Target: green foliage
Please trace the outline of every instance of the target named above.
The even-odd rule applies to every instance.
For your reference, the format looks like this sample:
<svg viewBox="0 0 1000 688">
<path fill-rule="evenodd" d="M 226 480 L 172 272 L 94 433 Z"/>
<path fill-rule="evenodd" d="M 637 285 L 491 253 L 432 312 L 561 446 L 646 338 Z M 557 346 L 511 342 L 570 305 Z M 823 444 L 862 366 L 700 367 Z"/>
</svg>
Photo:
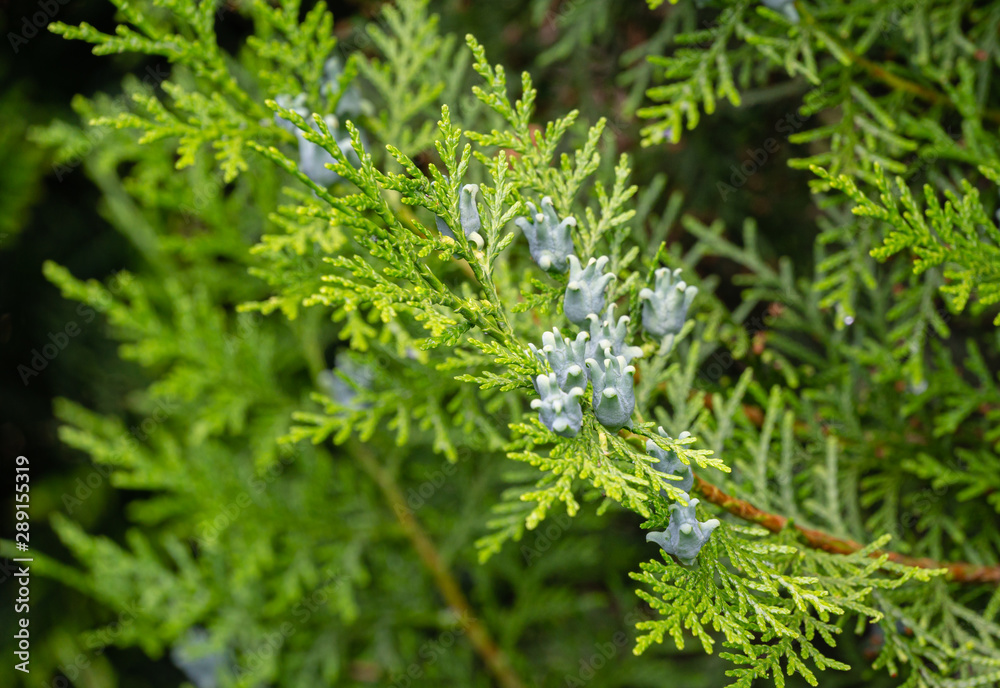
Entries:
<svg viewBox="0 0 1000 688">
<path fill-rule="evenodd" d="M 880 203 L 869 200 L 847 176 L 831 181 L 831 185 L 849 195 L 856 204 L 853 213 L 888 223 L 892 228 L 885 237 L 883 246 L 873 250 L 872 255 L 881 261 L 909 248 L 915 256 L 914 272 L 919 275 L 931 268 L 949 265 L 943 272 L 944 279 L 951 283 L 940 287 L 941 292 L 951 297 L 950 306 L 955 311 L 963 311 L 975 289 L 980 307 L 989 306 L 1000 301 L 1000 230 L 979 199 L 979 192 L 966 179 L 960 182 L 965 195 L 960 198 L 950 189 L 945 190 L 945 204 L 940 203 L 935 189 L 928 184 L 923 188 L 927 210 L 922 209 L 903 179 L 897 179 L 895 190 L 881 171 L 877 170 L 877 187 L 880 192 Z M 1000 174 L 984 167 L 980 171 L 995 184 L 1000 183 Z M 1000 324 L 999 314 L 993 324 Z"/>
<path fill-rule="evenodd" d="M 684 631 L 692 633 L 706 652 L 712 653 L 718 633 L 723 646 L 734 651 L 719 654 L 738 666 L 726 673 L 737 679 L 732 686 L 750 687 L 757 677 L 772 677 L 777 685 L 783 685 L 783 672 L 801 674 L 810 685 L 819 685 L 813 669 L 849 669 L 845 664 L 825 657 L 817 642 L 836 647 L 836 636 L 842 632 L 842 624 L 837 622 L 848 611 L 873 622 L 881 621 L 884 614 L 868 604 L 875 589 L 885 594 L 902 587 L 911 578 L 928 582 L 934 573 L 916 568 L 888 567 L 884 556 L 874 560 L 866 556 L 889 539 L 849 556 L 820 553 L 780 542 L 761 542 L 768 533 L 758 528 L 734 527 L 725 535 L 712 539 L 702 558 L 707 564 L 692 570 L 655 561 L 642 565 L 643 573 L 632 576 L 648 585 L 655 595 L 640 590 L 639 595 L 665 618 L 640 623 L 640 628 L 648 632 L 636 643 L 637 654 L 669 634 L 680 649 L 684 647 Z M 897 576 L 889 578 L 876 576 L 882 568 Z"/>
<path fill-rule="evenodd" d="M 749 0 L 705 8 L 649 2 L 664 25 L 625 60 L 652 53 L 651 66 L 626 69 L 624 84 L 641 92 L 654 72 L 664 80 L 648 89 L 646 145 L 673 141 L 758 85 L 802 99 L 789 140 L 811 151 L 791 164 L 812 169 L 818 232 L 812 266 L 769 257 L 751 217 L 730 237 L 723 223 L 678 216 L 679 196 L 665 197 L 663 176 L 645 177 L 606 135 L 607 119 L 585 126 L 577 109 L 540 123 L 539 92 L 527 71 L 516 90 L 474 37 L 460 50 L 421 0 L 388 5 L 366 30 L 375 56 L 353 51 L 327 90 L 322 71 L 336 45 L 326 4 L 245 2 L 236 7 L 254 32 L 233 55 L 218 46 L 214 2 L 172 1 L 117 3 L 122 23 L 113 35 L 57 23 L 55 33 L 93 43 L 97 53 L 135 52 L 168 58 L 172 75 L 156 87 L 127 84 L 135 112 L 101 97 L 75 103 L 89 130 L 57 123 L 35 135 L 68 161 L 81 140 L 104 132 L 83 159 L 105 197 L 106 215 L 142 256 L 143 265 L 106 286 L 49 263 L 45 274 L 66 296 L 103 315 L 123 359 L 139 364 L 150 382 L 127 399 L 132 418 L 105 417 L 67 399 L 57 403 L 62 440 L 108 470 L 115 487 L 147 493 L 131 502 L 125 543 L 86 533 L 69 518 L 52 520 L 78 567 L 40 556 L 38 569 L 118 610 L 138 607 L 137 622 L 115 640 L 155 657 L 206 630 L 223 685 L 317 685 L 404 677 L 432 638 L 467 634 L 470 641 L 419 667 L 429 682 L 486 685 L 475 651 L 502 683 L 514 672 L 540 677 L 566 619 L 621 602 L 616 592 L 630 567 L 645 611 L 634 653 L 656 652 L 667 637 L 682 651 L 692 634 L 706 654 L 718 651 L 733 686 L 828 681 L 818 673 L 863 664 L 857 636 L 878 631 L 869 662 L 906 685 L 951 688 L 995 683 L 1000 675 L 1000 594 L 980 584 L 964 587 L 943 567 L 907 565 L 882 550 L 943 562 L 995 563 L 1000 537 L 982 524 L 998 518 L 999 339 L 981 316 L 1000 299 L 996 190 L 1000 177 L 989 76 L 1000 51 L 988 25 L 1000 4 L 797 2 L 801 22 Z M 536 267 L 515 223 L 548 196 L 558 218 L 573 216 L 572 239 L 579 262 L 607 255 L 607 302 L 630 314 L 625 343 L 637 346 L 634 413 L 620 432 L 603 427 L 584 393 L 582 429 L 570 438 L 556 435 L 531 411 L 532 381 L 550 370 L 529 348 L 555 325 L 575 337 L 562 306 L 569 276 Z M 644 448 L 647 440 L 694 469 L 701 518 L 723 518 L 693 563 L 681 563 L 644 542 L 642 530 L 667 528 L 672 506 L 694 504 Z M 682 278 L 696 297 L 669 345 L 642 330 L 642 295 L 660 274 Z M 575 24 L 538 60 L 553 65 L 601 33 L 595 27 L 619 9 L 586 0 L 574 4 Z M 323 187 L 302 170 L 278 116 L 331 156 L 338 181 Z M 588 525 L 535 567 L 510 555 L 535 532 L 572 529 Z M 460 189 L 478 183 L 481 246 L 461 231 L 441 235 L 436 219 L 460 229 Z M 357 121 L 342 122 L 358 160 L 349 158 L 325 119 L 356 88 L 366 103 Z M 455 600 L 467 594 L 513 668 L 501 667 Z M 611 583 L 599 596 L 573 578 L 579 561 Z M 278 96 L 304 94 L 313 121 L 278 104 Z M 988 194 L 961 175 L 972 166 L 992 185 Z M 739 301 L 715 269 L 732 265 Z"/>
</svg>

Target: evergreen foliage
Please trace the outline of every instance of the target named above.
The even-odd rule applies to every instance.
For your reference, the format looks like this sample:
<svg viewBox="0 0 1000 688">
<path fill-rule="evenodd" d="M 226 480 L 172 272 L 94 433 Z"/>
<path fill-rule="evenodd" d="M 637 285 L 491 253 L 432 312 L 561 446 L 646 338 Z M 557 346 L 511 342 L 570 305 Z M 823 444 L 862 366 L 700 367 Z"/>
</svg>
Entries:
<svg viewBox="0 0 1000 688">
<path fill-rule="evenodd" d="M 110 286 L 48 263 L 44 273 L 67 297 L 103 314 L 123 359 L 142 367 L 150 383 L 129 397 L 130 418 L 103 415 L 60 399 L 61 439 L 109 471 L 115 488 L 138 491 L 124 543 L 90 533 L 68 517 L 52 521 L 77 565 L 36 554 L 38 570 L 96 599 L 112 611 L 142 610 L 115 642 L 157 657 L 169 651 L 195 684 L 303 686 L 400 681 L 433 638 L 467 637 L 420 667 L 421 679 L 441 685 L 574 684 L 543 669 L 565 619 L 594 608 L 594 599 L 550 580 L 608 546 L 639 570 L 602 569 L 615 591 L 631 579 L 648 618 L 637 621 L 634 654 L 696 644 L 724 661 L 727 686 L 838 685 L 826 677 L 868 664 L 891 686 L 954 688 L 1000 684 L 1000 532 L 995 528 L 1000 510 L 1000 337 L 1000 272 L 998 100 L 991 80 L 1000 61 L 1000 4 L 934 0 L 647 3 L 663 27 L 628 55 L 623 83 L 651 101 L 642 111 L 646 146 L 679 141 L 725 102 L 764 85 L 796 95 L 803 127 L 784 132 L 809 152 L 790 164 L 811 171 L 818 231 L 812 267 L 769 257 L 751 217 L 735 239 L 721 222 L 678 215 L 661 179 L 643 177 L 607 134 L 607 119 L 584 125 L 575 110 L 542 122 L 530 72 L 515 86 L 476 39 L 444 37 L 425 0 L 402 0 L 366 27 L 376 56 L 352 49 L 335 63 L 334 19 L 324 2 L 246 0 L 235 7 L 254 32 L 234 54 L 221 49 L 214 31 L 217 3 L 207 0 L 115 1 L 121 22 L 113 33 L 55 23 L 55 33 L 94 44 L 94 52 L 163 55 L 173 70 L 157 88 L 128 84 L 136 110 L 114 114 L 104 97 L 74 103 L 86 125 L 53 124 L 36 135 L 68 159 L 88 128 L 111 128 L 84 164 L 105 197 L 106 216 L 143 257 L 143 268 Z M 569 30 L 538 60 L 543 67 L 600 38 L 616 3 L 578 0 Z M 523 562 L 515 545 L 564 516 L 582 545 Z M 733 265 L 741 299 L 732 307 L 718 264 Z M 666 685 L 653 660 L 643 685 Z M 138 442 L 128 429 L 136 420 L 153 428 Z M 867 659 L 857 648 L 878 630 Z M 610 685 L 629 683 L 624 673 L 600 679 Z"/>
</svg>

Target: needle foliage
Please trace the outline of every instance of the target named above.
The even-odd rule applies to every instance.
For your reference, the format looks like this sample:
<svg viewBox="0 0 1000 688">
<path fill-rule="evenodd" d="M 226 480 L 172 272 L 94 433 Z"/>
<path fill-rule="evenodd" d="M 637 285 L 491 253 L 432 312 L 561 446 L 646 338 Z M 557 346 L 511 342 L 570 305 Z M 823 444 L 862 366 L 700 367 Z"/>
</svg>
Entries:
<svg viewBox="0 0 1000 688">
<path fill-rule="evenodd" d="M 424 0 L 393 3 L 344 39 L 324 2 L 245 0 L 225 8 L 210 0 L 115 1 L 120 24 L 112 31 L 55 23 L 54 33 L 91 43 L 99 54 L 139 53 L 169 60 L 171 76 L 156 85 L 127 83 L 131 107 L 115 113 L 105 97 L 76 100 L 83 125 L 55 124 L 35 134 L 68 160 L 83 138 L 102 132 L 84 166 L 104 196 L 104 215 L 135 246 L 138 267 L 113 285 L 79 279 L 52 262 L 44 270 L 65 296 L 101 313 L 121 353 L 149 376 L 121 418 L 60 399 L 61 439 L 107 471 L 115 488 L 136 491 L 124 540 L 88 533 L 71 517 L 81 498 L 71 495 L 52 522 L 77 564 L 40 556 L 39 570 L 100 601 L 111 613 L 140 609 L 114 643 L 173 658 L 197 686 L 491 685 L 846 685 L 960 688 L 1000 683 L 1000 592 L 989 581 L 962 581 L 947 564 L 996 565 L 1000 546 L 1000 385 L 1000 258 L 997 64 L 1000 4 L 948 0 L 623 3 L 529 3 L 532 20 L 559 33 L 535 64 L 540 72 L 613 39 L 613 27 L 652 22 L 642 41 L 620 53 L 619 102 L 606 119 L 544 102 L 530 69 L 513 79 L 476 38 L 445 32 Z M 811 174 L 811 205 L 794 231 L 816 237 L 805 259 L 778 258 L 751 215 L 733 228 L 705 213 L 681 215 L 683 201 L 651 164 L 748 99 L 790 106 L 791 166 Z M 552 369 L 552 327 L 587 350 L 585 366 Z M 604 673 L 578 656 L 623 629 L 631 637 Z M 237 50 L 222 48 L 215 32 L 221 17 L 238 16 L 252 28 Z M 640 104 L 642 147 L 622 145 L 622 128 Z M 656 466 L 662 460 L 694 471 L 692 491 Z M 457 580 L 478 624 L 447 595 L 441 579 Z M 560 234 L 540 265 L 535 225 Z M 726 196 L 742 193 L 728 173 L 705 184 Z M 316 175 L 303 161 L 321 150 L 332 176 Z M 504 666 L 478 644 L 481 626 L 491 635 Z M 569 296 L 583 283 L 595 305 L 580 306 Z M 655 547 L 685 534 L 699 546 Z M 578 403 L 583 419 L 552 421 Z M 579 395 L 555 383 L 582 378 Z"/>
</svg>

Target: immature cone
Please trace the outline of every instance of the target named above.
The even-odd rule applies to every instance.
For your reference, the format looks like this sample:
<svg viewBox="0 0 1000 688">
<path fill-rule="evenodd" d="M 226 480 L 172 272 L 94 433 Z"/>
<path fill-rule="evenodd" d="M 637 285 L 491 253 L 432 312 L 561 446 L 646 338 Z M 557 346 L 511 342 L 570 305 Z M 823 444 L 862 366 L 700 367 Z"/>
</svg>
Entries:
<svg viewBox="0 0 1000 688">
<path fill-rule="evenodd" d="M 541 398 L 532 400 L 531 407 L 539 410 L 539 421 L 554 433 L 564 437 L 573 437 L 580 431 L 582 424 L 582 408 L 578 399 L 585 392 L 581 387 L 575 387 L 566 392 L 559 388 L 555 373 L 545 375 L 540 375 L 536 378 L 535 387 Z"/>
<path fill-rule="evenodd" d="M 317 384 L 326 395 L 350 411 L 356 411 L 372 407 L 370 402 L 361 403 L 357 399 L 360 390 L 372 390 L 375 382 L 375 372 L 362 360 L 351 353 L 340 352 L 336 355 L 334 369 L 321 371 L 317 377 Z"/>
<path fill-rule="evenodd" d="M 718 519 L 710 519 L 705 522 L 699 522 L 695 514 L 695 507 L 700 501 L 696 499 L 688 499 L 689 505 L 685 507 L 675 504 L 670 506 L 670 520 L 666 531 L 647 533 L 646 540 L 657 544 L 666 552 L 676 557 L 679 562 L 689 566 L 694 564 L 701 549 L 708 540 L 711 534 L 721 523 Z"/>
<path fill-rule="evenodd" d="M 575 218 L 569 216 L 560 221 L 549 196 L 547 196 L 542 199 L 540 213 L 532 203 L 527 204 L 530 209 L 531 216 L 527 218 L 520 217 L 515 219 L 515 223 L 520 227 L 528 241 L 530 254 L 535 262 L 545 271 L 563 273 L 569 269 L 568 257 L 575 251 L 569 228 L 577 226 Z"/>
<path fill-rule="evenodd" d="M 668 347 L 672 344 L 673 339 L 682 329 L 690 306 L 698 292 L 696 287 L 688 285 L 679 279 L 681 271 L 677 269 L 672 272 L 666 268 L 660 268 L 655 273 L 655 290 L 645 288 L 640 291 L 639 296 L 642 307 L 642 317 L 643 327 L 649 334 L 666 340 Z"/>
<path fill-rule="evenodd" d="M 454 240 L 455 236 L 451 229 L 443 218 L 435 214 L 435 221 L 436 227 L 440 234 L 443 236 L 450 238 Z"/>
<path fill-rule="evenodd" d="M 192 627 L 173 646 L 170 651 L 170 656 L 174 663 L 187 677 L 195 686 L 214 686 L 220 668 L 229 666 L 232 659 L 225 650 L 212 649 L 210 634 L 205 629 L 198 627 Z"/>
<path fill-rule="evenodd" d="M 328 186 L 340 179 L 340 175 L 326 166 L 335 162 L 334 157 L 323 147 L 307 140 L 299 133 L 299 162 L 300 168 L 308 177 L 321 186 Z M 344 154 L 350 157 L 356 157 L 348 136 L 336 140 L 338 146 Z M 338 122 L 336 117 L 332 115 L 325 115 L 324 120 L 331 134 L 336 134 L 338 127 Z M 313 127 L 319 133 L 319 127 L 313 123 Z"/>
<path fill-rule="evenodd" d="M 306 139 L 303 132 L 293 123 L 275 114 L 275 121 L 277 125 L 295 135 L 298 143 L 299 151 L 299 169 L 318 185 L 328 186 L 340 179 L 340 175 L 325 165 L 334 163 L 335 159 L 325 148 Z M 360 164 L 349 137 L 345 135 L 338 137 L 339 123 L 337 116 L 327 114 L 323 119 L 342 152 L 355 164 Z M 310 113 L 306 105 L 306 98 L 303 93 L 293 98 L 287 95 L 278 95 L 275 100 L 281 106 L 297 113 L 309 122 Z M 320 132 L 317 124 L 310 122 L 316 132 Z"/>
<path fill-rule="evenodd" d="M 630 321 L 629 316 L 623 315 L 618 319 L 617 324 L 613 324 L 615 304 L 611 303 L 603 319 L 598 314 L 591 314 L 587 316 L 589 322 L 590 340 L 587 346 L 587 358 L 596 358 L 598 353 L 602 352 L 606 349 L 610 349 L 613 355 L 625 357 L 627 363 L 631 363 L 633 359 L 643 357 L 642 348 L 628 345 L 625 341 L 627 333 L 627 326 Z"/>
<path fill-rule="evenodd" d="M 624 357 L 613 355 L 610 349 L 606 349 L 602 358 L 598 359 L 589 358 L 586 362 L 593 388 L 592 404 L 598 421 L 610 430 L 618 430 L 630 424 L 631 416 L 635 406 L 633 375 L 635 368 L 627 363 Z"/>
<path fill-rule="evenodd" d="M 477 248 L 481 250 L 484 244 L 484 240 L 480 234 L 481 226 L 481 220 L 475 199 L 480 187 L 476 184 L 467 184 L 462 187 L 459 198 L 459 213 L 461 226 L 467 239 L 475 243 Z"/>
<path fill-rule="evenodd" d="M 352 85 L 341 93 L 335 111 L 338 116 L 354 120 L 364 112 L 365 106 L 370 104 L 363 101 L 360 90 Z M 339 57 L 334 56 L 325 61 L 323 81 L 320 91 L 324 96 L 336 92 L 339 88 L 339 80 L 343 72 L 343 65 Z"/>
<path fill-rule="evenodd" d="M 581 327 L 588 323 L 588 314 L 598 314 L 605 308 L 605 291 L 609 283 L 616 278 L 614 274 L 603 274 L 604 268 L 609 261 L 609 257 L 591 258 L 586 266 L 582 267 L 575 255 L 570 255 L 568 259 L 569 265 L 569 280 L 564 298 L 564 312 L 570 321 Z"/>
<path fill-rule="evenodd" d="M 762 0 L 762 3 L 766 6 L 781 12 L 792 23 L 798 24 L 800 20 L 799 15 L 794 5 L 794 0 Z"/>
<path fill-rule="evenodd" d="M 685 492 L 690 492 L 694 481 L 692 467 L 680 460 L 675 451 L 664 451 L 651 440 L 647 440 L 646 449 L 650 456 L 659 459 L 654 468 L 663 473 L 674 475 L 680 477 L 681 481 L 671 481 L 673 485 Z M 659 436 L 670 439 L 661 425 L 658 429 Z M 679 435 L 679 439 L 683 439 L 689 436 L 689 432 L 683 432 Z M 666 495 L 666 491 L 661 489 L 661 494 Z"/>
<path fill-rule="evenodd" d="M 306 106 L 306 96 L 304 93 L 294 97 L 285 94 L 276 96 L 275 100 L 278 105 L 284 108 L 295 112 L 304 118 L 308 118 L 309 112 Z M 299 135 L 300 131 L 294 123 L 281 117 L 276 113 L 274 116 L 275 123 L 281 128 L 293 134 Z"/>
<path fill-rule="evenodd" d="M 584 368 L 585 364 L 588 335 L 584 332 L 579 333 L 574 341 L 563 337 L 559 329 L 555 327 L 551 332 L 544 332 L 542 336 L 543 345 L 540 351 L 533 344 L 529 344 L 530 349 L 539 360 L 549 365 L 556 376 L 559 388 L 567 392 L 575 387 L 585 388 L 587 383 L 587 376 Z"/>
</svg>

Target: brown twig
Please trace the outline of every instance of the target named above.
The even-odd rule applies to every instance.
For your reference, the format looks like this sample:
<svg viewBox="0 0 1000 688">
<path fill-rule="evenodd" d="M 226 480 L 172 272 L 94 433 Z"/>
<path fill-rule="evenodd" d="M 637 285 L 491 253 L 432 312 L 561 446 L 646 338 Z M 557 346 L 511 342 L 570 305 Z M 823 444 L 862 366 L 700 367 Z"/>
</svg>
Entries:
<svg viewBox="0 0 1000 688">
<path fill-rule="evenodd" d="M 747 521 L 758 524 L 774 533 L 780 532 L 791 524 L 802 536 L 810 547 L 837 554 L 850 554 L 863 549 L 863 545 L 853 540 L 839 538 L 825 532 L 800 526 L 790 522 L 787 517 L 763 511 L 743 500 L 734 497 L 695 474 L 696 489 L 706 500 Z M 886 554 L 889 560 L 902 565 L 930 569 L 946 569 L 948 579 L 959 583 L 1000 585 L 1000 565 L 977 565 L 966 562 L 939 562 L 933 559 L 911 557 L 897 553 L 875 550 L 870 556 L 877 557 Z M 758 408 L 744 403 L 741 408 L 749 420 L 759 427 L 764 423 L 764 412 Z M 640 436 L 623 429 L 619 434 L 627 438 L 639 438 Z M 711 396 L 705 393 L 706 406 L 711 409 Z"/>
<path fill-rule="evenodd" d="M 818 530 L 803 527 L 790 522 L 787 517 L 762 511 L 746 501 L 734 497 L 695 474 L 697 491 L 709 502 L 744 520 L 757 524 L 772 532 L 777 533 L 790 526 L 795 528 L 810 547 L 836 554 L 850 554 L 860 550 L 864 547 L 856 541 L 840 538 Z M 1000 566 L 975 565 L 967 562 L 940 562 L 927 558 L 916 558 L 892 552 L 876 550 L 869 556 L 876 557 L 886 554 L 889 560 L 901 565 L 929 569 L 946 569 L 948 579 L 959 583 L 979 583 L 1000 584 Z"/>
<path fill-rule="evenodd" d="M 523 683 L 510 664 L 506 656 L 493 639 L 485 625 L 473 615 L 473 610 L 433 543 L 407 505 L 404 496 L 392 477 L 379 463 L 374 455 L 363 444 L 352 442 L 348 448 L 364 470 L 373 478 L 396 515 L 405 533 L 432 576 L 436 585 L 447 603 L 459 617 L 473 647 L 500 685 L 506 688 L 523 688 Z"/>
</svg>

